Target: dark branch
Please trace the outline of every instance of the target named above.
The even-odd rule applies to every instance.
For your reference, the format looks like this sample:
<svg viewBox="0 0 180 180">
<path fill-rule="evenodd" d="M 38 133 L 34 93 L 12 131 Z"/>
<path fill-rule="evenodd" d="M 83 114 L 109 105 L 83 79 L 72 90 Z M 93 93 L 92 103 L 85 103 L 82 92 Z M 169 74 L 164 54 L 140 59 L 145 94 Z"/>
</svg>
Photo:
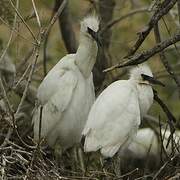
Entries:
<svg viewBox="0 0 180 180">
<path fill-rule="evenodd" d="M 70 53 L 75 53 L 77 49 L 77 44 L 74 31 L 72 26 L 72 22 L 71 17 L 69 12 L 68 3 L 67 3 L 60 17 L 59 18 L 59 25 L 62 35 L 63 40 L 65 44 L 66 48 L 69 54 Z M 61 4 L 62 4 L 63 0 L 56 0 L 55 3 L 54 12 L 56 12 Z"/>
<path fill-rule="evenodd" d="M 175 131 L 174 123 L 176 123 L 176 119 L 172 113 L 170 111 L 166 105 L 159 97 L 157 91 L 153 89 L 154 96 L 154 100 L 158 103 L 166 115 L 168 120 L 169 121 L 167 121 L 170 128 L 170 131 L 171 133 L 168 139 L 168 141 L 166 147 L 167 148 L 169 144 L 169 143 L 171 139 L 173 143 L 173 135 Z"/>
<path fill-rule="evenodd" d="M 152 48 L 152 49 L 144 51 L 141 53 L 136 54 L 133 56 L 126 58 L 122 59 L 125 61 L 123 63 L 119 63 L 109 68 L 104 70 L 104 72 L 107 72 L 113 70 L 113 69 L 127 66 L 136 65 L 142 63 L 146 61 L 151 57 L 160 52 L 171 45 L 179 41 L 180 41 L 180 32 L 179 32 L 177 33 L 173 36 L 173 37 L 161 42 L 162 43 L 159 43 Z"/>
<path fill-rule="evenodd" d="M 105 74 L 101 72 L 107 67 L 108 67 L 108 59 L 109 59 L 108 55 L 108 51 L 110 43 L 111 35 L 112 34 L 111 29 L 109 29 L 104 33 L 103 33 L 101 37 L 102 39 L 103 48 L 100 48 L 98 54 L 97 60 L 95 65 L 93 69 L 94 81 L 94 82 L 96 89 L 100 87 L 101 87 L 102 83 L 103 82 L 105 78 Z M 113 0 L 99 0 L 99 15 L 101 20 L 100 29 L 100 30 L 102 29 L 112 20 L 114 8 L 115 6 L 115 1 Z"/>
<path fill-rule="evenodd" d="M 174 78 L 174 80 L 177 85 L 179 92 L 179 97 L 180 95 L 180 82 L 178 78 L 175 74 L 172 67 L 171 66 L 167 60 L 167 59 L 163 51 L 162 51 L 159 53 L 161 61 L 169 74 L 170 75 L 173 80 Z M 158 23 L 154 26 L 154 30 L 155 38 L 157 43 L 161 43 L 161 38 L 159 30 Z"/>
<path fill-rule="evenodd" d="M 147 26 L 148 27 L 145 27 L 142 31 L 138 33 L 139 35 L 138 39 L 135 44 L 130 50 L 127 56 L 126 57 L 133 55 L 141 45 L 144 41 L 150 32 L 153 28 L 156 23 L 157 25 L 157 23 L 162 17 L 168 13 L 170 9 L 174 6 L 177 1 L 178 0 L 165 0 L 161 3 L 163 4 L 160 4 L 158 8 L 154 13 L 154 14 L 150 20 Z"/>
<path fill-rule="evenodd" d="M 101 30 L 101 34 L 105 33 L 108 29 L 112 28 L 114 25 L 127 18 L 139 13 L 149 12 L 147 7 L 142 7 L 144 8 L 140 8 L 133 10 L 126 14 L 121 16 L 121 17 L 115 19 L 110 22 Z"/>
</svg>

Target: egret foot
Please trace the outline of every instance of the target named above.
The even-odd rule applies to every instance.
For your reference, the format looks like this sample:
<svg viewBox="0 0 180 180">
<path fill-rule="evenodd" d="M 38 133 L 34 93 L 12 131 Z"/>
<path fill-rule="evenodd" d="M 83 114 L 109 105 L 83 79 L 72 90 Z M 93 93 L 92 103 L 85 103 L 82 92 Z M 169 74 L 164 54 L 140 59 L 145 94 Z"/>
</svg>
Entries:
<svg viewBox="0 0 180 180">
<path fill-rule="evenodd" d="M 63 165 L 62 154 L 63 154 L 63 150 L 60 144 L 60 143 L 57 142 L 54 147 L 54 152 L 55 160 L 58 166 L 60 165 L 61 167 Z"/>
<path fill-rule="evenodd" d="M 83 173 L 85 173 L 86 169 L 85 166 L 84 157 L 84 153 L 81 148 L 82 147 L 78 147 L 78 157 L 80 165 L 80 167 Z"/>
</svg>

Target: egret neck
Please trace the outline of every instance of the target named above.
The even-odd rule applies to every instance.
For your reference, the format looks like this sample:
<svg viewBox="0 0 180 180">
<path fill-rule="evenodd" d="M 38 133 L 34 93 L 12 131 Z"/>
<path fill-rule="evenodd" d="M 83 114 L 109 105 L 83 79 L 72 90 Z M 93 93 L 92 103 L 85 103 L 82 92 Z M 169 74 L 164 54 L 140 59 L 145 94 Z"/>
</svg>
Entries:
<svg viewBox="0 0 180 180">
<path fill-rule="evenodd" d="M 80 42 L 79 47 L 76 53 L 76 57 L 75 62 L 78 67 L 85 78 L 89 78 L 90 74 L 91 74 L 93 67 L 96 61 L 97 54 L 98 48 L 96 42 L 90 37 L 84 33 L 80 35 Z"/>
</svg>

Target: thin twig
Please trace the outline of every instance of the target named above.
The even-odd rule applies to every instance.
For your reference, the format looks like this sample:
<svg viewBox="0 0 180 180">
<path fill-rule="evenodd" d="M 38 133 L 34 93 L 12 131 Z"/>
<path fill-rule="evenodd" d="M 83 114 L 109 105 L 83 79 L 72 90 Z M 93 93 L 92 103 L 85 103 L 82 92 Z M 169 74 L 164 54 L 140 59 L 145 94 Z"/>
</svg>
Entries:
<svg viewBox="0 0 180 180">
<path fill-rule="evenodd" d="M 178 0 L 164 0 L 159 6 L 157 10 L 154 13 L 148 24 L 142 31 L 138 33 L 139 35 L 138 39 L 134 45 L 130 50 L 127 56 L 126 57 L 133 55 L 141 45 L 144 41 L 150 32 L 153 28 L 156 23 L 157 25 L 157 23 L 162 17 L 168 13 L 170 9 L 174 6 L 177 1 Z"/>
<path fill-rule="evenodd" d="M 177 121 L 173 114 L 171 112 L 166 105 L 159 97 L 156 90 L 153 89 L 154 96 L 154 100 L 158 103 L 166 115 L 168 120 L 169 121 L 167 121 L 170 128 L 170 131 L 171 133 L 168 139 L 168 141 L 166 147 L 167 148 L 169 144 L 169 143 L 171 139 L 172 145 L 173 148 L 174 146 L 173 139 L 173 135 L 175 131 L 174 123 L 178 122 Z M 174 152 L 174 149 L 173 150 Z"/>
<path fill-rule="evenodd" d="M 180 41 L 180 34 L 179 32 L 175 34 L 174 35 L 173 37 L 163 41 L 162 42 L 155 45 L 152 49 L 148 50 L 142 52 L 126 58 L 124 58 L 120 61 L 121 62 L 111 67 L 104 70 L 104 72 L 107 72 L 116 69 L 114 68 L 119 68 L 127 66 L 136 65 L 142 63 L 146 61 L 151 57 L 160 52 L 171 45 L 179 41 Z M 124 60 L 123 62 L 121 61 Z"/>
<path fill-rule="evenodd" d="M 40 20 L 36 7 L 34 0 L 32 0 L 32 3 L 33 7 L 36 17 L 39 28 L 41 28 L 41 24 Z"/>
<path fill-rule="evenodd" d="M 34 48 L 30 49 L 30 50 L 27 54 L 26 56 L 25 54 L 25 56 L 22 60 L 17 66 L 17 68 L 16 66 L 17 71 L 21 70 L 31 57 L 32 56 L 34 52 Z"/>
<path fill-rule="evenodd" d="M 169 29 L 164 17 L 162 17 L 162 20 L 169 35 L 170 38 L 171 36 L 171 34 L 170 29 Z M 180 54 L 178 50 L 178 48 L 176 44 L 174 44 L 174 46 L 176 50 L 176 51 L 178 54 L 179 56 Z"/>
<path fill-rule="evenodd" d="M 59 23 L 62 24 L 60 16 L 60 14 L 62 14 L 64 10 L 64 8 L 67 8 L 67 0 L 63 0 L 59 5 L 59 1 L 56 1 L 55 4 L 55 9 L 54 7 L 55 14 L 53 14 L 53 18 L 52 16 L 51 20 L 49 24 L 49 28 L 48 26 L 45 33 L 44 31 L 44 36 L 45 36 L 44 40 L 43 53 L 43 63 L 44 77 L 46 76 L 47 72 L 47 60 L 46 49 L 48 41 L 48 36 L 49 38 L 50 31 L 55 21 L 59 18 Z M 71 44 L 70 47 L 72 46 L 73 47 Z M 67 46 L 66 48 L 68 49 Z M 75 35 L 73 36 L 75 37 Z M 75 38 L 74 39 L 75 42 Z"/>
<path fill-rule="evenodd" d="M 18 81 L 13 88 L 14 89 L 16 89 L 19 84 L 24 80 L 31 66 L 31 64 L 28 65 L 28 66 Z"/>
<path fill-rule="evenodd" d="M 133 10 L 126 14 L 121 16 L 121 17 L 115 19 L 106 25 L 100 32 L 100 34 L 102 34 L 107 31 L 107 30 L 111 28 L 116 24 L 125 19 L 139 13 L 149 12 L 148 8 L 146 7 L 142 7 L 144 8 L 141 8 Z"/>
<path fill-rule="evenodd" d="M 6 54 L 12 40 L 12 39 L 14 32 L 15 28 L 16 29 L 17 15 L 15 12 L 14 18 L 13 25 L 10 35 L 8 42 L 5 49 L 4 50 L 0 58 L 0 63 L 2 61 Z M 19 0 L 17 0 L 16 3 L 16 9 L 20 8 L 19 7 Z"/>
<path fill-rule="evenodd" d="M 12 123 L 14 123 L 14 112 L 11 106 L 8 98 L 7 95 L 6 91 L 4 87 L 3 82 L 0 76 L 0 87 L 1 91 L 3 94 L 3 96 L 5 104 L 10 116 L 12 117 Z M 17 14 L 15 12 L 14 17 L 13 26 L 11 32 L 9 40 L 7 45 L 0 58 L 0 63 L 4 57 L 5 56 L 11 42 L 13 35 L 14 31 L 16 27 L 17 18 Z M 7 140 L 9 140 L 11 136 L 12 132 L 13 134 L 13 129 L 14 128 L 10 127 L 7 134 L 5 139 L 1 146 L 3 147 L 6 146 L 7 142 Z M 16 9 L 20 8 L 19 7 L 19 0 L 17 0 L 16 3 Z"/>
<path fill-rule="evenodd" d="M 42 124 L 42 120 L 43 106 L 41 104 L 39 108 L 40 108 L 39 114 L 40 112 L 39 117 L 39 143 L 41 140 L 41 132 Z"/>
<path fill-rule="evenodd" d="M 44 36 L 45 38 L 48 34 L 53 25 L 56 21 L 57 19 L 60 15 L 65 7 L 67 3 L 67 0 L 63 0 L 63 1 L 61 5 L 51 20 L 47 27 L 43 30 L 42 35 L 44 40 Z"/>
<path fill-rule="evenodd" d="M 29 86 L 31 82 L 32 76 L 34 72 L 35 68 L 39 55 L 40 47 L 40 43 L 39 46 L 36 47 L 35 52 L 36 50 L 34 61 L 32 62 L 30 71 L 27 82 L 25 89 L 23 93 L 23 95 L 16 111 L 16 115 L 19 113 L 22 107 L 26 97 Z M 39 42 L 41 43 L 41 38 Z"/>
<path fill-rule="evenodd" d="M 16 36 L 17 35 L 23 39 L 24 40 L 26 41 L 24 42 L 28 42 L 34 45 L 36 44 L 23 36 L 22 37 L 22 33 L 21 35 L 19 31 L 18 33 L 18 31 L 15 27 L 14 32 L 15 34 L 16 32 Z M 2 17 L 0 17 L 0 21 L 12 31 L 13 29 L 14 28 L 10 26 L 7 22 L 2 19 Z"/>
<path fill-rule="evenodd" d="M 33 32 L 22 16 L 18 10 L 14 5 L 12 1 L 13 0 L 9 0 L 11 4 L 18 16 L 22 21 L 23 23 L 29 31 L 36 43 L 37 45 L 38 43 L 38 41 Z"/>
<path fill-rule="evenodd" d="M 157 178 L 159 175 L 169 163 L 173 161 L 177 156 L 172 157 L 171 159 L 164 163 L 164 164 L 158 171 L 155 175 L 154 174 L 153 180 L 157 179 Z"/>
<path fill-rule="evenodd" d="M 167 60 L 167 59 L 163 51 L 162 51 L 159 53 L 161 61 L 163 64 L 165 68 L 171 77 L 175 82 L 177 85 L 179 92 L 179 98 L 180 96 L 180 81 L 174 72 L 173 69 Z M 154 26 L 154 36 L 155 34 L 156 43 L 161 43 L 161 38 L 159 30 L 158 23 Z"/>
</svg>

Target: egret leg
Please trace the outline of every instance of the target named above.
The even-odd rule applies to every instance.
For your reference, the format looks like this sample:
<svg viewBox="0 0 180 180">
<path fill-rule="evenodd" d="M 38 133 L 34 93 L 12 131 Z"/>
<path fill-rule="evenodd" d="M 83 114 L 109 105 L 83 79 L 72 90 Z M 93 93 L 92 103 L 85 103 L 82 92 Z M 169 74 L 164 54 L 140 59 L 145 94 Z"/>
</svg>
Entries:
<svg viewBox="0 0 180 180">
<path fill-rule="evenodd" d="M 62 155 L 63 154 L 63 150 L 60 144 L 61 143 L 57 143 L 59 142 L 57 141 L 54 147 L 54 150 L 55 160 L 58 166 L 59 164 L 62 165 L 63 164 Z"/>
<path fill-rule="evenodd" d="M 73 160 L 74 162 L 72 164 L 72 170 L 76 172 L 78 168 L 77 167 L 78 163 L 78 159 L 77 146 L 74 146 L 72 149 Z"/>
<path fill-rule="evenodd" d="M 83 172 L 84 174 L 86 170 L 84 160 L 84 154 L 81 148 L 82 147 L 78 147 L 78 156 L 80 164 L 80 167 Z"/>
<path fill-rule="evenodd" d="M 115 155 L 114 160 L 114 172 L 117 177 L 120 177 L 121 175 L 121 165 L 120 152 L 119 152 Z"/>
</svg>

